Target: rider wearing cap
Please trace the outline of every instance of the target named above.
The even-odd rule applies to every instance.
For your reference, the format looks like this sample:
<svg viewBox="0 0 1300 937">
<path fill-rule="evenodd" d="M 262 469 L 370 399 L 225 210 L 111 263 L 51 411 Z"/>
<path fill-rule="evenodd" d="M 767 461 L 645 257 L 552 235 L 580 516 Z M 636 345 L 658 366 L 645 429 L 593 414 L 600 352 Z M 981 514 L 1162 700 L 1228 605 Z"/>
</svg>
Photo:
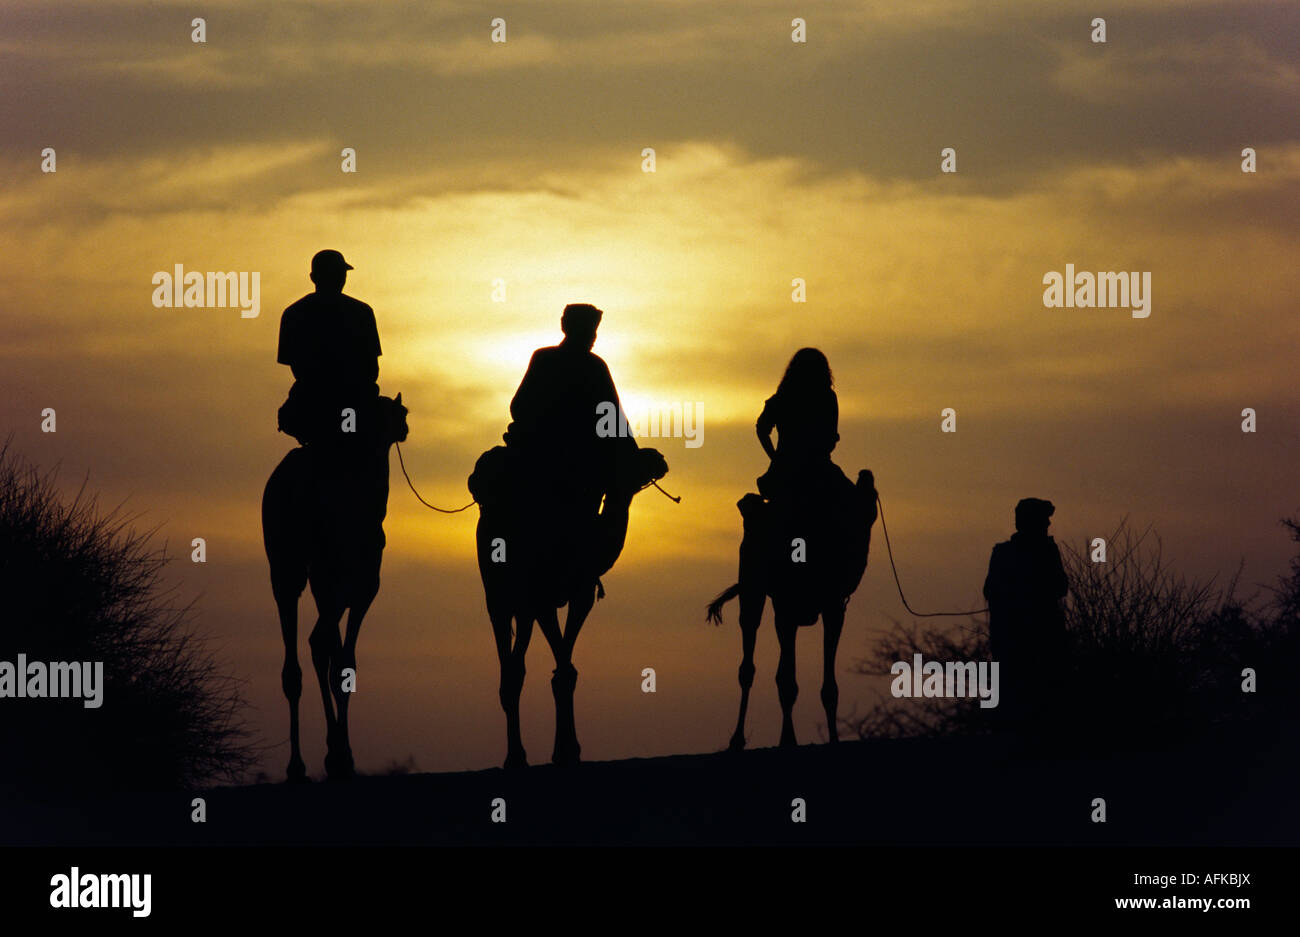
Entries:
<svg viewBox="0 0 1300 937">
<path fill-rule="evenodd" d="M 336 446 L 347 442 L 343 427 L 343 411 L 350 407 L 356 414 L 367 413 L 378 394 L 378 357 L 382 354 L 372 307 L 342 293 L 348 270 L 354 269 L 337 250 L 322 250 L 312 258 L 310 277 L 317 288 L 287 307 L 281 317 L 277 362 L 291 367 L 295 382 L 279 414 L 280 429 L 307 445 Z"/>
</svg>

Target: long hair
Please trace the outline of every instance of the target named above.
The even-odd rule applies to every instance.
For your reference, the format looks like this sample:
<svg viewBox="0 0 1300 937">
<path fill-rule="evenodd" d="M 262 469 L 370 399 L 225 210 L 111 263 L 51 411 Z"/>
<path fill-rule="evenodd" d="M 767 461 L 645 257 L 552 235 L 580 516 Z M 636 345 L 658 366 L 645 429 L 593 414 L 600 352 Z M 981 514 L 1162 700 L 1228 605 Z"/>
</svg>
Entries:
<svg viewBox="0 0 1300 937">
<path fill-rule="evenodd" d="M 777 395 L 834 389 L 833 376 L 826 356 L 817 348 L 806 347 L 797 351 L 792 357 L 778 386 Z"/>
</svg>

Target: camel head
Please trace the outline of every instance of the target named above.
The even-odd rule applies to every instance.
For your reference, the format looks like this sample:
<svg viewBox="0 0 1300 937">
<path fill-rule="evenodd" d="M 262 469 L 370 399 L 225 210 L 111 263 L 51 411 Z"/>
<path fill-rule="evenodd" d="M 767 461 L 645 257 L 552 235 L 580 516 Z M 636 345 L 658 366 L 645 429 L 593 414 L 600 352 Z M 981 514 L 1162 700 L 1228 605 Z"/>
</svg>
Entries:
<svg viewBox="0 0 1300 937">
<path fill-rule="evenodd" d="M 878 496 L 873 474 L 870 470 L 863 469 L 859 471 L 856 486 L 860 498 L 865 521 L 869 530 L 874 523 L 878 515 L 877 500 Z"/>
<path fill-rule="evenodd" d="M 382 441 L 387 445 L 397 442 L 406 441 L 409 431 L 406 418 L 409 412 L 408 408 L 402 404 L 402 396 L 399 391 L 395 398 L 379 397 L 379 411 L 382 429 Z"/>
<path fill-rule="evenodd" d="M 666 461 L 660 451 L 650 448 L 637 448 L 630 458 L 617 461 L 613 481 L 604 499 L 599 516 L 599 540 L 594 554 L 593 571 L 596 580 L 610 570 L 621 553 L 625 543 L 628 527 L 631 499 L 642 489 L 667 474 L 668 468 Z M 603 596 L 603 588 L 599 594 Z"/>
<path fill-rule="evenodd" d="M 611 489 L 611 494 L 625 495 L 629 498 L 637 492 L 666 475 L 668 471 L 668 465 L 662 453 L 652 448 L 638 448 L 632 458 L 620 461 Z"/>
</svg>

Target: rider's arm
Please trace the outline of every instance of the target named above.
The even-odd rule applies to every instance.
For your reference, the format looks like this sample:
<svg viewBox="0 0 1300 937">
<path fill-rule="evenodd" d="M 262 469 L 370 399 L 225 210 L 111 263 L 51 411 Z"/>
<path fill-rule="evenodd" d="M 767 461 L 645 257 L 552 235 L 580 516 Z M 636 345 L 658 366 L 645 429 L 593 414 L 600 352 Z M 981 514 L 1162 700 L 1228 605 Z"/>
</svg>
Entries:
<svg viewBox="0 0 1300 937">
<path fill-rule="evenodd" d="M 772 412 L 773 408 L 772 402 L 774 398 L 769 398 L 766 402 L 764 408 L 757 421 L 756 430 L 759 441 L 764 451 L 770 459 L 776 459 L 776 450 L 771 440 L 771 434 L 775 425 L 775 418 Z"/>
<path fill-rule="evenodd" d="M 291 314 L 292 307 L 284 311 L 280 322 L 277 353 L 277 363 L 290 366 L 295 380 L 301 379 L 299 353 L 299 341 L 298 330 L 296 326 L 297 319 L 295 315 Z"/>
<path fill-rule="evenodd" d="M 830 394 L 831 401 L 830 406 L 830 415 L 831 419 L 830 424 L 831 435 L 829 448 L 833 451 L 840 438 L 838 431 L 838 399 L 833 389 Z"/>
<path fill-rule="evenodd" d="M 536 412 L 535 399 L 537 395 L 539 363 L 541 351 L 540 349 L 532 355 L 526 372 L 510 404 L 510 411 L 512 419 L 517 423 L 527 423 L 531 424 Z"/>
<path fill-rule="evenodd" d="M 373 309 L 369 305 L 361 303 L 361 340 L 357 350 L 357 369 L 356 378 L 360 383 L 369 384 L 378 382 L 378 358 L 382 353 Z"/>
<path fill-rule="evenodd" d="M 625 417 L 620 399 L 607 364 L 597 356 L 593 356 L 598 364 L 593 370 L 593 384 L 591 390 L 591 398 L 598 404 L 608 402 L 613 404 L 621 426 Z M 633 453 L 639 446 L 632 436 L 621 434 L 613 438 L 615 447 Z"/>
</svg>

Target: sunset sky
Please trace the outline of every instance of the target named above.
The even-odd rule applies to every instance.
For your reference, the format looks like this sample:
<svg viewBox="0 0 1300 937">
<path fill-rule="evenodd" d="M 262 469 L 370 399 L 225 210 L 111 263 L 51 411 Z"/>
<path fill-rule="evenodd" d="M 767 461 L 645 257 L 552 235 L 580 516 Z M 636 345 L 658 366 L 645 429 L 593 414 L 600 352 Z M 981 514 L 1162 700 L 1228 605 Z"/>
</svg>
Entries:
<svg viewBox="0 0 1300 937">
<path fill-rule="evenodd" d="M 838 465 L 874 470 L 908 598 L 919 611 L 978 607 L 991 545 L 1010 534 L 1019 497 L 1051 498 L 1057 539 L 1077 543 L 1109 533 L 1122 517 L 1160 532 L 1169 563 L 1194 576 L 1243 572 L 1247 592 L 1285 569 L 1291 546 L 1277 519 L 1297 511 L 1300 212 L 1300 8 L 1288 3 L 1224 2 L 916 2 L 296 3 L 0 0 L 0 433 L 71 495 L 82 483 L 169 542 L 174 582 L 245 687 L 268 775 L 282 777 L 288 753 L 279 635 L 259 526 L 262 486 L 292 442 L 275 427 L 292 376 L 274 361 L 280 311 L 307 291 L 311 254 L 335 247 L 354 265 L 345 291 L 374 307 L 382 343 L 380 386 L 410 406 L 406 463 L 426 499 L 461 506 L 475 458 L 499 440 L 532 349 L 557 342 L 563 304 L 590 301 L 606 312 L 596 343 L 629 409 L 700 401 L 704 445 L 660 438 L 677 506 L 651 490 L 634 501 L 627 546 L 577 645 L 577 722 L 585 759 L 720 750 L 734 725 L 740 643 L 733 605 L 721 630 L 703 623 L 704 604 L 734 580 L 741 522 L 734 503 L 767 467 L 752 426 L 793 351 L 808 344 L 827 352 L 840 400 Z M 495 655 L 474 557 L 475 509 L 450 518 L 425 510 L 404 485 L 394 452 L 382 589 L 362 629 L 351 733 L 360 771 L 413 757 L 422 771 L 497 766 L 506 754 Z M 869 704 L 874 683 L 849 671 L 893 619 L 905 620 L 877 524 L 870 567 L 850 609 L 839 658 L 842 711 Z M 237 308 L 154 308 L 151 277 L 180 263 L 189 271 L 259 271 L 261 315 L 244 319 Z M 1152 273 L 1150 318 L 1113 308 L 1044 308 L 1043 275 L 1066 268 Z M 530 653 L 523 728 L 531 761 L 549 758 L 553 723 L 549 653 L 539 634 Z M 760 636 L 749 744 L 777 742 L 776 645 L 769 612 Z M 818 740 L 821 627 L 800 633 L 800 741 Z M 303 699 L 305 757 L 318 774 L 324 749 L 319 697 L 311 685 Z M 208 563 L 189 563 L 191 538 L 207 539 Z M 657 669 L 658 693 L 640 692 L 642 667 Z M 942 148 L 956 149 L 957 173 L 940 173 Z M 192 17 L 206 18 L 207 43 L 191 42 Z M 957 411 L 957 433 L 940 433 L 940 411 Z M 792 18 L 807 19 L 807 43 L 791 42 Z M 490 42 L 492 18 L 507 20 L 507 42 Z M 1242 148 L 1257 150 L 1258 172 L 1242 173 Z M 56 149 L 57 173 L 41 172 L 42 148 Z M 355 148 L 357 173 L 340 171 L 342 148 Z M 40 432 L 45 407 L 57 410 L 57 433 Z M 791 302 L 792 279 L 807 281 L 807 303 Z M 1257 411 L 1258 432 L 1240 431 L 1245 407 Z M 1107 42 L 1089 40 L 1096 16 L 1106 18 Z M 642 172 L 643 148 L 655 148 L 657 172 Z"/>
</svg>

